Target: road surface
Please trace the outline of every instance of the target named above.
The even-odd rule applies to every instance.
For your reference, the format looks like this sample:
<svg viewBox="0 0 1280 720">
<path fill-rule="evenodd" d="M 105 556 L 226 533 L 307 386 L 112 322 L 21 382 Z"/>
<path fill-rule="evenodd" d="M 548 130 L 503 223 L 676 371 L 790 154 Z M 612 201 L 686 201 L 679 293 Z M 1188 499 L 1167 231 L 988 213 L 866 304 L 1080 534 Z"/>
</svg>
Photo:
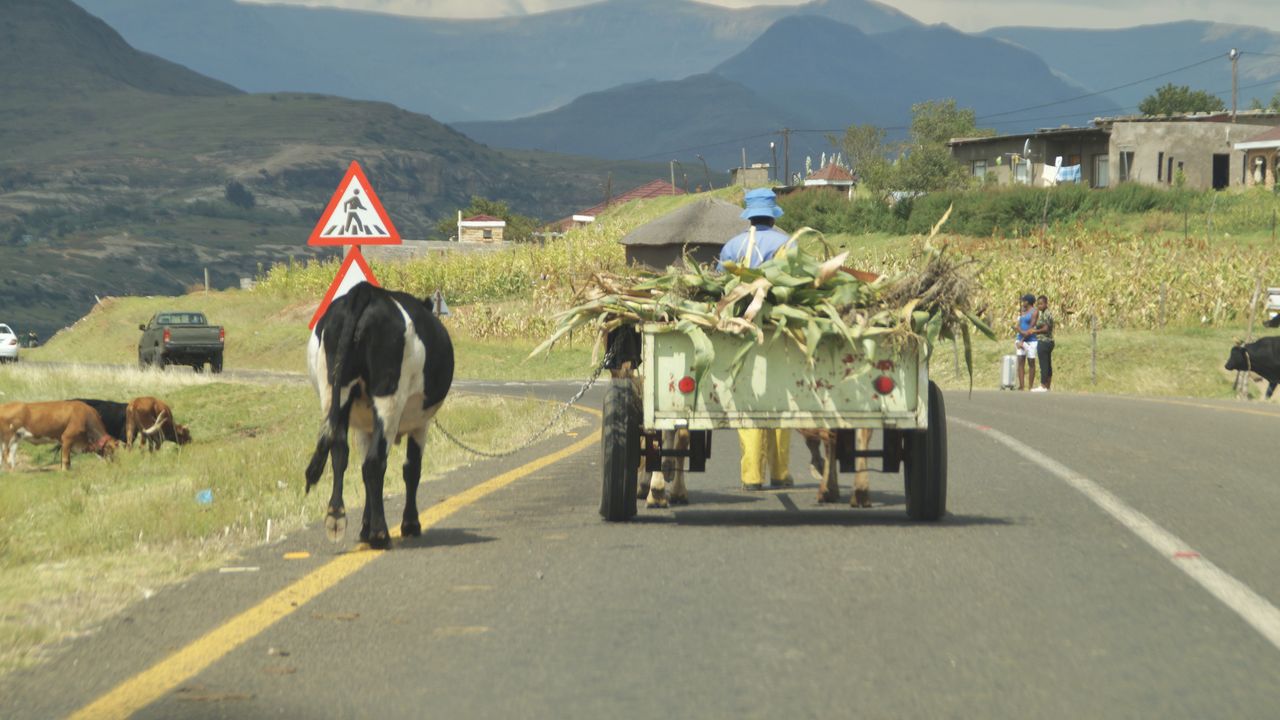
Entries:
<svg viewBox="0 0 1280 720">
<path fill-rule="evenodd" d="M 872 474 L 872 509 L 819 506 L 798 435 L 793 442 L 794 489 L 750 494 L 738 490 L 736 439 L 717 431 L 707 474 L 689 475 L 692 505 L 671 511 L 645 510 L 632 523 L 608 524 L 598 518 L 600 452 L 596 417 L 578 435 L 553 438 L 509 460 L 481 462 L 425 484 L 426 533 L 387 552 L 354 552 L 356 524 L 336 546 L 318 528 L 251 552 L 237 563 L 258 571 L 209 573 L 158 593 L 57 652 L 49 664 L 0 680 L 0 718 L 70 717 L 207 718 L 837 718 L 1259 718 L 1280 716 L 1280 481 L 1275 451 L 1280 409 L 1232 402 L 1133 399 L 1049 393 L 950 392 L 948 517 L 935 524 L 905 519 L 901 475 Z M 569 384 L 469 384 L 463 389 L 566 397 Z M 600 407 L 596 391 L 583 404 Z"/>
</svg>

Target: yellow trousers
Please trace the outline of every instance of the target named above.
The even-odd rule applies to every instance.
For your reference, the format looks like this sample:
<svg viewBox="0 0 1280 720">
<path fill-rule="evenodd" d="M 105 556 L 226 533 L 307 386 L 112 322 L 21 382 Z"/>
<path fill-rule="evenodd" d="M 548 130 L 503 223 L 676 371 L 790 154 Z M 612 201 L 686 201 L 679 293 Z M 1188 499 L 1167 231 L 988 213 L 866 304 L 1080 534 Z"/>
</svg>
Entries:
<svg viewBox="0 0 1280 720">
<path fill-rule="evenodd" d="M 791 480 L 788 470 L 791 429 L 739 429 L 738 434 L 741 453 L 740 471 L 742 483 L 750 485 L 764 485 L 764 465 L 768 464 L 771 481 L 775 484 Z"/>
</svg>

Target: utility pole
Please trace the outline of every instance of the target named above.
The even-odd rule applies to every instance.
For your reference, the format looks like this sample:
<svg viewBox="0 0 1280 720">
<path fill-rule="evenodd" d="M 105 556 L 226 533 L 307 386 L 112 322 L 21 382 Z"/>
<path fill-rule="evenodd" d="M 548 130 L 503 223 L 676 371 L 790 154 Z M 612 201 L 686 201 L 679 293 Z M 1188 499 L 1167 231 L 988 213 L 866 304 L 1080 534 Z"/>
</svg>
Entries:
<svg viewBox="0 0 1280 720">
<path fill-rule="evenodd" d="M 709 190 L 713 189 L 712 184 L 710 180 L 709 173 L 709 169 L 706 162 L 704 157 L 700 154 L 695 155 L 702 163 L 704 167 L 704 176 L 706 183 L 706 189 Z"/>
<path fill-rule="evenodd" d="M 791 178 L 789 168 L 789 136 L 790 132 L 789 128 L 784 128 L 782 131 L 783 137 L 784 159 L 784 177 L 783 184 L 789 186 L 791 182 Z"/>
<path fill-rule="evenodd" d="M 671 186 L 672 187 L 671 194 L 675 196 L 675 189 L 676 191 L 675 182 L 675 173 L 674 169 L 676 160 L 672 159 L 669 164 L 670 168 Z"/>
<path fill-rule="evenodd" d="M 612 172 L 610 171 L 607 176 L 605 191 L 605 204 L 606 208 L 611 204 L 612 196 Z"/>
<path fill-rule="evenodd" d="M 776 183 L 778 177 L 777 172 L 776 145 L 774 141 L 770 141 L 769 145 L 771 153 L 771 172 Z"/>
<path fill-rule="evenodd" d="M 1238 61 L 1240 54 L 1237 48 L 1232 48 L 1229 53 L 1229 58 L 1232 64 L 1232 122 L 1235 123 L 1237 119 L 1237 111 L 1238 89 L 1237 79 Z"/>
</svg>

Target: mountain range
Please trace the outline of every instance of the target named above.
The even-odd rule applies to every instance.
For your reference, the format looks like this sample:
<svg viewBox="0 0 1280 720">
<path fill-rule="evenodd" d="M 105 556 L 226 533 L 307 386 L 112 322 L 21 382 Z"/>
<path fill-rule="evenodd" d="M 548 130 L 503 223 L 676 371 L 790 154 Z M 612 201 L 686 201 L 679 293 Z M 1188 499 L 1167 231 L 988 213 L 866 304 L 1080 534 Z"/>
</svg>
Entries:
<svg viewBox="0 0 1280 720">
<path fill-rule="evenodd" d="M 284 258 L 311 253 L 304 240 L 352 159 L 361 163 L 400 232 L 409 238 L 433 235 L 436 222 L 468 204 L 473 194 L 505 202 L 521 213 L 552 219 L 598 203 L 610 176 L 623 189 L 665 174 L 666 166 L 615 163 L 526 152 L 502 152 L 474 142 L 435 120 L 388 104 L 301 93 L 251 94 L 129 46 L 113 29 L 68 0 L 5 0 L 0 19 L 0 218 L 0 310 L 5 322 L 46 333 L 83 314 L 97 296 L 117 294 L 178 294 L 199 281 L 208 267 L 214 287 L 227 287 Z M 233 182 L 248 192 L 234 195 L 227 190 Z"/>
</svg>

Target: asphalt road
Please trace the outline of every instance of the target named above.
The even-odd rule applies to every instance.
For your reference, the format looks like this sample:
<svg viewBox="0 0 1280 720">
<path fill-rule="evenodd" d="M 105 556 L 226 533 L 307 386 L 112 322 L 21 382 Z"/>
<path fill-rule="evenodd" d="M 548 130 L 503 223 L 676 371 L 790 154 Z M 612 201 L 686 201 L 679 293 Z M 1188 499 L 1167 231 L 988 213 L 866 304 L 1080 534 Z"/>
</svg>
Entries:
<svg viewBox="0 0 1280 720">
<path fill-rule="evenodd" d="M 1276 519 L 1280 498 L 1275 448 L 1280 412 L 1276 407 L 1207 401 L 1161 401 L 1058 394 L 950 393 L 948 397 L 950 453 L 949 515 L 938 524 L 906 520 L 900 476 L 872 474 L 873 509 L 818 506 L 798 435 L 793 442 L 794 489 L 750 494 L 738 491 L 734 434 L 717 432 L 708 473 L 690 476 L 691 506 L 673 511 L 644 510 L 629 524 L 608 524 L 598 518 L 600 453 L 595 430 L 549 440 L 510 460 L 481 462 L 424 486 L 437 515 L 421 539 L 398 542 L 389 553 L 352 552 L 356 527 L 336 546 L 318 528 L 252 552 L 238 564 L 258 571 L 210 573 L 160 593 L 57 652 L 49 664 L 0 681 L 0 718 L 62 718 L 89 706 L 88 716 L 156 718 L 838 718 L 1264 718 L 1280 716 L 1280 549 Z M 527 387 L 471 382 L 464 389 L 567 397 L 569 386 L 549 382 Z"/>
</svg>

